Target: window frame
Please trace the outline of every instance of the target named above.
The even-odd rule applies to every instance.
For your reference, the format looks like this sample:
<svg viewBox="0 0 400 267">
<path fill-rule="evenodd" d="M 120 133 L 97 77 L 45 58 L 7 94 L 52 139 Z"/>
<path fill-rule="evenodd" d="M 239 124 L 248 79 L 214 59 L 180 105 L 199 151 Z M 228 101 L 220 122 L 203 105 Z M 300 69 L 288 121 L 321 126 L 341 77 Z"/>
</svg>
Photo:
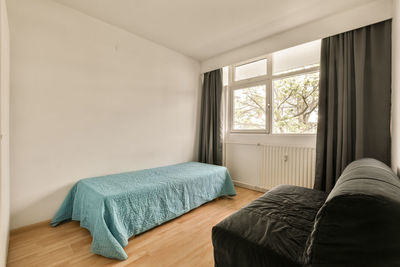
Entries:
<svg viewBox="0 0 400 267">
<path fill-rule="evenodd" d="M 234 105 L 234 91 L 244 89 L 255 86 L 265 85 L 266 92 L 265 107 L 266 105 L 267 114 L 269 109 L 268 98 L 268 91 L 269 91 L 266 85 L 265 81 L 253 81 L 249 83 L 247 83 L 244 85 L 237 85 L 233 87 L 231 87 L 229 91 L 230 93 L 230 112 L 229 110 L 230 118 L 230 132 L 233 133 L 268 133 L 269 125 L 269 119 L 265 113 L 265 129 L 235 129 L 233 128 L 234 122 L 234 117 L 233 113 Z"/>
<path fill-rule="evenodd" d="M 231 74 L 230 72 L 232 78 L 231 80 L 231 84 L 237 85 L 250 83 L 256 81 L 260 81 L 265 79 L 268 78 L 268 72 L 269 70 L 268 63 L 270 59 L 269 59 L 265 56 L 260 56 L 262 57 L 253 58 L 249 60 L 243 61 L 230 66 L 231 72 Z M 235 81 L 235 68 L 239 67 L 241 66 L 262 60 L 265 59 L 267 60 L 266 69 L 266 75 L 262 75 L 246 79 L 238 80 L 240 81 Z"/>
<path fill-rule="evenodd" d="M 266 55 L 254 58 L 228 66 L 228 85 L 226 85 L 229 94 L 228 117 L 228 125 L 229 133 L 236 134 L 265 134 L 277 136 L 315 136 L 317 133 L 273 133 L 273 84 L 273 80 L 286 78 L 299 75 L 312 73 L 321 71 L 319 65 L 290 72 L 282 73 L 275 75 L 272 72 L 272 53 Z M 233 113 L 234 103 L 233 95 L 235 90 L 242 89 L 259 85 L 266 85 L 266 112 L 265 116 L 266 120 L 266 125 L 265 129 L 234 129 Z M 237 81 L 235 81 L 235 68 L 239 66 L 261 60 L 262 59 L 267 59 L 266 69 L 266 75 L 259 76 Z"/>
<path fill-rule="evenodd" d="M 264 56 L 258 57 L 229 66 L 228 73 L 229 77 L 227 86 L 229 91 L 229 129 L 230 133 L 236 133 L 265 134 L 269 134 L 270 128 L 270 119 L 268 116 L 271 102 L 270 101 L 269 91 L 270 93 L 272 88 L 268 88 L 268 84 L 273 84 L 267 81 L 271 78 L 268 74 L 272 66 L 269 61 L 272 59 L 271 55 Z M 235 90 L 239 90 L 258 85 L 265 85 L 266 91 L 266 100 L 265 107 L 266 105 L 265 124 L 265 129 L 233 129 L 234 121 L 233 123 L 234 115 L 233 117 L 234 100 L 233 96 Z M 263 59 L 267 59 L 266 70 L 266 75 L 259 76 L 237 81 L 235 83 L 235 68 L 239 66 L 251 63 Z"/>
</svg>

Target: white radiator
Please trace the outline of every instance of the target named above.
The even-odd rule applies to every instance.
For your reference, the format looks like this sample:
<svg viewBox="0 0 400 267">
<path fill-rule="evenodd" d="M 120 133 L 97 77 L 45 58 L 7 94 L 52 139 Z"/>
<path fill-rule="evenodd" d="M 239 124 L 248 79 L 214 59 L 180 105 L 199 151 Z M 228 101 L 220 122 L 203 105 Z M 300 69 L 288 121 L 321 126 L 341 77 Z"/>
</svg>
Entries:
<svg viewBox="0 0 400 267">
<path fill-rule="evenodd" d="M 279 184 L 289 184 L 312 188 L 314 183 L 315 169 L 315 148 L 307 147 L 267 145 L 259 144 L 227 143 L 225 153 L 225 163 L 229 170 L 233 179 L 236 184 L 262 190 L 267 190 Z"/>
</svg>

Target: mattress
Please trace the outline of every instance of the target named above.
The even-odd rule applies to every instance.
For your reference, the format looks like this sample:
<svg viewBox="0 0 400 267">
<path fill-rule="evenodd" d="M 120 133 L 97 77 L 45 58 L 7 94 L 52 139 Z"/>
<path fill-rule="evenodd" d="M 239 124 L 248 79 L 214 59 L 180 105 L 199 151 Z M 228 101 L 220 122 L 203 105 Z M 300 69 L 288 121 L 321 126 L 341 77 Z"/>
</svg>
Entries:
<svg viewBox="0 0 400 267">
<path fill-rule="evenodd" d="M 91 248 L 91 252 L 107 257 L 122 260 L 127 259 L 127 255 L 124 250 L 129 238 L 179 216 L 209 201 L 222 196 L 232 196 L 236 194 L 229 172 L 225 167 L 195 162 L 189 162 L 180 164 L 163 167 L 90 178 L 80 180 L 73 186 L 51 222 L 51 226 L 56 226 L 62 222 L 70 220 L 80 221 L 80 226 L 89 230 L 93 238 Z"/>
</svg>

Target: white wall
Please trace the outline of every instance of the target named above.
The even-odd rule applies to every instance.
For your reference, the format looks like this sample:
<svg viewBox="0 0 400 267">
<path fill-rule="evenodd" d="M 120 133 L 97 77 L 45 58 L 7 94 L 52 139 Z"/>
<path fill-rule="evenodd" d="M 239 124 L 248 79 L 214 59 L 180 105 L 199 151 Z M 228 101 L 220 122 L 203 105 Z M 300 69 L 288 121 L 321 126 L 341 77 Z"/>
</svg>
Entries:
<svg viewBox="0 0 400 267">
<path fill-rule="evenodd" d="M 51 1 L 45 0 L 10 0 L 8 2 L 11 38 L 11 229 L 51 218 L 72 185 L 81 178 L 165 165 L 192 160 L 196 157 L 200 86 L 200 66 L 199 62 L 156 44 Z"/>
<path fill-rule="evenodd" d="M 395 172 L 399 175 L 400 171 L 400 0 L 393 0 L 393 9 L 392 32 L 392 167 Z"/>
<path fill-rule="evenodd" d="M 1 135 L 0 154 L 0 265 L 5 267 L 8 247 L 9 226 L 10 214 L 9 173 L 9 34 L 7 13 L 5 0 L 0 0 L 0 131 Z"/>
<path fill-rule="evenodd" d="M 371 24 L 391 18 L 392 14 L 392 0 L 377 0 L 355 8 L 305 24 L 284 32 L 266 38 L 242 47 L 229 51 L 218 56 L 213 57 L 202 62 L 200 71 L 204 72 L 250 59 L 304 43 L 320 39 L 343 32 Z"/>
</svg>

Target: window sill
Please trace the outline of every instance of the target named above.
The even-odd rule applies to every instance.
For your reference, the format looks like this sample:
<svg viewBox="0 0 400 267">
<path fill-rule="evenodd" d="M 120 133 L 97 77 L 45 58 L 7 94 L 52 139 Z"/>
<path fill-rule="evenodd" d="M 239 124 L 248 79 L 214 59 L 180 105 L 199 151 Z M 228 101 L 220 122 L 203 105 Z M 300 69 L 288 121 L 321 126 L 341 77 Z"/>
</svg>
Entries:
<svg viewBox="0 0 400 267">
<path fill-rule="evenodd" d="M 258 134 L 263 134 L 267 136 L 272 136 L 283 137 L 287 136 L 287 137 L 306 136 L 316 136 L 316 133 L 297 133 L 299 134 L 293 133 L 270 133 L 266 131 L 252 131 L 248 130 L 250 131 L 229 131 L 228 134 L 235 135 L 239 135 Z"/>
</svg>

